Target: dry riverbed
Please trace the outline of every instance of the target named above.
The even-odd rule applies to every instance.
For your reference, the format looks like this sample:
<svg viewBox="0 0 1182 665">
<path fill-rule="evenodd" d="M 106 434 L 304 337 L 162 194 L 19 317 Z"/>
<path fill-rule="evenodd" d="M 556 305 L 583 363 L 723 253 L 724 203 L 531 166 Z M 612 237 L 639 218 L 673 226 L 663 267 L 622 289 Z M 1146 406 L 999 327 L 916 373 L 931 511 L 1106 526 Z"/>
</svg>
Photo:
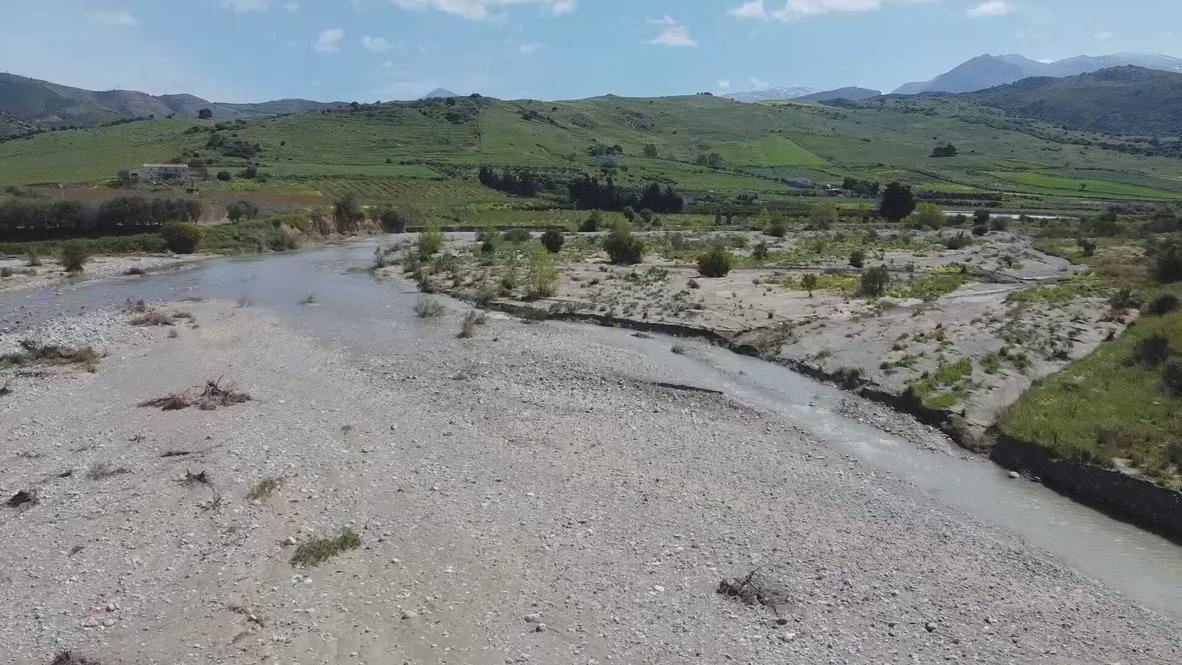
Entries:
<svg viewBox="0 0 1182 665">
<path fill-rule="evenodd" d="M 137 275 L 179 267 L 211 258 L 211 255 L 186 255 L 160 254 L 159 255 L 101 256 L 91 258 L 86 264 L 82 273 L 74 275 L 68 274 L 56 257 L 41 257 L 31 265 L 29 259 L 24 257 L 0 257 L 0 292 L 4 291 L 71 283 L 85 280 Z"/>
<path fill-rule="evenodd" d="M 844 230 L 828 232 L 795 232 L 780 240 L 756 233 L 650 233 L 643 236 L 650 253 L 636 266 L 610 266 L 605 253 L 587 236 L 570 236 L 558 258 L 559 278 L 553 296 L 528 298 L 531 279 L 526 259 L 513 254 L 522 246 L 503 242 L 495 255 L 482 253 L 479 243 L 454 238 L 443 254 L 424 264 L 413 261 L 413 243 L 388 253 L 386 275 L 414 270 L 428 287 L 477 302 L 491 300 L 519 311 L 594 317 L 645 326 L 704 331 L 769 358 L 894 396 L 909 394 L 929 409 L 961 415 L 956 427 L 970 439 L 993 423 L 997 414 L 1037 380 L 1092 352 L 1104 339 L 1120 334 L 1138 313 L 1111 305 L 1108 293 L 1065 260 L 1034 250 L 1028 237 L 999 231 L 978 238 L 961 229 L 937 232 Z M 723 278 L 700 277 L 694 262 L 710 241 L 729 244 L 741 265 Z M 881 298 L 859 294 L 861 269 L 852 268 L 849 256 L 856 251 L 864 255 L 864 267 L 883 266 L 892 274 L 889 288 Z M 756 262 L 751 258 L 758 243 L 767 243 L 766 258 Z M 806 275 L 818 279 L 811 291 L 805 283 Z"/>
<path fill-rule="evenodd" d="M 1141 608 L 1016 539 L 892 477 L 831 451 L 785 421 L 719 395 L 661 387 L 658 382 L 694 384 L 695 376 L 671 376 L 642 355 L 596 343 L 577 328 L 490 317 L 472 339 L 457 339 L 462 311 L 420 321 L 419 342 L 405 348 L 380 342 L 359 350 L 310 336 L 254 308 L 223 302 L 185 303 L 160 308 L 194 315 L 173 325 L 131 326 L 134 313 L 100 309 L 19 333 L 41 344 L 68 343 L 92 334 L 103 356 L 91 370 L 65 365 L 6 368 L 10 392 L 0 397 L 0 491 L 33 500 L 0 508 L 0 662 L 46 664 L 66 649 L 106 665 L 157 663 L 811 663 L 920 662 L 1173 663 L 1182 658 L 1179 621 Z M 251 401 L 214 399 L 215 410 L 139 408 L 142 401 L 181 392 L 195 398 L 220 376 L 219 387 L 250 395 Z M 301 545 L 343 534 L 345 550 L 316 567 L 292 565 Z M 737 597 L 717 593 L 723 580 L 733 581 Z"/>
</svg>

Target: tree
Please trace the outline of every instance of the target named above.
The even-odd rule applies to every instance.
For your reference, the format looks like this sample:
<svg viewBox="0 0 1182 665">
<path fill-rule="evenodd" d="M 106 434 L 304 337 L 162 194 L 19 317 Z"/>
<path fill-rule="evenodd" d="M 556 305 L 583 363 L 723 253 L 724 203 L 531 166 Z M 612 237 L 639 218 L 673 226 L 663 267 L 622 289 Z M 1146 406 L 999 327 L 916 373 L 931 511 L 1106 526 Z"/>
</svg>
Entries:
<svg viewBox="0 0 1182 665">
<path fill-rule="evenodd" d="M 350 193 L 338 198 L 334 203 L 333 217 L 336 224 L 337 233 L 348 233 L 356 230 L 365 218 L 365 213 L 357 196 Z"/>
<path fill-rule="evenodd" d="M 821 230 L 829 229 L 840 220 L 840 215 L 836 204 L 828 201 L 816 203 L 810 213 L 810 221 L 812 228 Z"/>
<path fill-rule="evenodd" d="M 880 215 L 889 221 L 897 223 L 911 214 L 916 208 L 915 198 L 910 188 L 897 182 L 891 182 L 883 192 L 880 207 Z"/>
<path fill-rule="evenodd" d="M 803 276 L 801 280 L 801 285 L 808 293 L 811 298 L 818 285 L 818 279 L 817 275 L 813 273 L 810 273 Z"/>
<path fill-rule="evenodd" d="M 241 177 L 248 179 L 256 179 L 259 175 L 259 171 L 257 167 L 253 165 L 249 166 L 240 173 Z"/>
<path fill-rule="evenodd" d="M 565 238 L 563 234 L 557 230 L 551 229 L 543 233 L 540 239 L 541 244 L 549 252 L 555 254 L 561 251 L 565 242 Z"/>
<path fill-rule="evenodd" d="M 177 254 L 191 254 L 196 251 L 201 241 L 202 231 L 200 227 L 195 224 L 179 223 L 173 223 L 165 224 L 161 230 L 161 235 L 168 250 Z"/>
<path fill-rule="evenodd" d="M 85 263 L 89 261 L 90 255 L 89 249 L 83 241 L 77 240 L 70 240 L 63 243 L 59 250 L 59 258 L 62 265 L 68 273 L 79 273 L 83 271 Z"/>
<path fill-rule="evenodd" d="M 658 158 L 659 155 L 658 150 L 656 145 L 651 143 L 645 145 L 643 149 L 643 156 L 647 158 L 654 159 Z"/>
<path fill-rule="evenodd" d="M 207 108 L 203 108 L 198 111 L 198 119 L 210 119 L 213 117 L 213 113 L 211 109 Z"/>
<path fill-rule="evenodd" d="M 945 216 L 941 208 L 937 205 L 933 203 L 919 203 L 911 217 L 917 226 L 924 226 L 934 230 L 942 227 L 946 220 Z"/>
<path fill-rule="evenodd" d="M 396 208 L 391 205 L 385 205 L 378 214 L 378 221 L 385 233 L 398 234 L 404 233 L 411 224 L 417 220 L 417 212 L 408 208 Z"/>
<path fill-rule="evenodd" d="M 233 222 L 238 222 L 244 219 L 252 219 L 258 216 L 259 212 L 259 208 L 255 205 L 247 201 L 241 200 L 227 205 L 227 217 Z"/>
<path fill-rule="evenodd" d="M 233 180 L 233 175 L 229 171 L 223 170 L 218 172 L 216 176 L 219 181 L 225 181 L 227 182 Z"/>
<path fill-rule="evenodd" d="M 864 266 L 865 258 L 865 252 L 860 249 L 856 249 L 851 254 L 849 258 L 849 264 L 851 267 L 860 269 Z"/>
<path fill-rule="evenodd" d="M 707 251 L 698 257 L 698 269 L 701 276 L 711 278 L 719 278 L 727 275 L 733 267 L 735 260 L 733 255 L 722 242 L 714 242 Z"/>
<path fill-rule="evenodd" d="M 991 217 L 991 213 L 985 209 L 979 209 L 974 212 L 974 224 L 983 225 L 989 224 Z"/>
<path fill-rule="evenodd" d="M 635 223 L 637 215 L 636 210 L 632 206 L 628 205 L 623 208 L 622 213 L 629 223 Z"/>
<path fill-rule="evenodd" d="M 884 294 L 890 282 L 890 276 L 888 272 L 884 267 L 878 266 L 869 269 L 863 272 L 861 278 L 861 293 L 866 296 L 873 297 L 878 297 Z"/>
<path fill-rule="evenodd" d="M 597 209 L 590 214 L 590 216 L 581 223 L 579 229 L 582 232 L 598 232 L 602 224 L 602 215 Z"/>
<path fill-rule="evenodd" d="M 764 233 L 770 236 L 778 238 L 783 238 L 787 233 L 788 228 L 786 220 L 782 216 L 778 215 L 771 219 L 771 221 L 768 226 L 764 229 Z"/>
<path fill-rule="evenodd" d="M 643 241 L 633 235 L 631 225 L 624 220 L 614 225 L 610 234 L 604 239 L 603 246 L 609 257 L 610 263 L 618 265 L 631 265 L 639 263 L 643 260 L 644 250 Z"/>
<path fill-rule="evenodd" d="M 700 154 L 696 160 L 697 165 L 706 167 L 717 170 L 723 168 L 725 164 L 721 155 L 715 151 L 707 154 Z"/>
<path fill-rule="evenodd" d="M 954 157 L 958 155 L 958 150 L 952 143 L 940 143 L 932 150 L 931 157 L 935 158 L 950 157 Z"/>
</svg>

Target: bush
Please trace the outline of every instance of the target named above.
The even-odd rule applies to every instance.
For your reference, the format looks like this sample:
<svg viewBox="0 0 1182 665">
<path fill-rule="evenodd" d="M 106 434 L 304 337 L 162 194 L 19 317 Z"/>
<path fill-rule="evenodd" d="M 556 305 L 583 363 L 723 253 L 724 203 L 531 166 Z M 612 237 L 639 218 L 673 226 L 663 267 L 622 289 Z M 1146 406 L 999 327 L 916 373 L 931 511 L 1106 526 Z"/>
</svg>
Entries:
<svg viewBox="0 0 1182 665">
<path fill-rule="evenodd" d="M 884 294 L 890 282 L 890 273 L 882 266 L 868 269 L 862 273 L 861 280 L 861 294 L 872 297 L 878 297 Z"/>
<path fill-rule="evenodd" d="M 1112 309 L 1120 311 L 1140 308 L 1143 303 L 1142 298 L 1126 287 L 1119 290 L 1108 299 Z"/>
<path fill-rule="evenodd" d="M 752 258 L 757 261 L 761 262 L 768 259 L 770 253 L 768 244 L 764 240 L 755 245 L 752 251 Z"/>
<path fill-rule="evenodd" d="M 514 228 L 507 231 L 503 235 L 503 237 L 506 241 L 514 243 L 526 243 L 532 241 L 532 234 L 528 229 L 520 228 Z"/>
<path fill-rule="evenodd" d="M 865 258 L 865 251 L 858 249 L 852 252 L 849 258 L 849 264 L 851 267 L 860 269 L 864 266 Z"/>
<path fill-rule="evenodd" d="M 633 235 L 631 227 L 627 222 L 620 222 L 614 226 L 611 232 L 603 241 L 603 246 L 609 257 L 611 263 L 618 265 L 632 265 L 640 263 L 643 259 L 645 249 L 643 241 Z"/>
<path fill-rule="evenodd" d="M 826 201 L 815 204 L 810 214 L 810 225 L 815 229 L 823 230 L 828 229 L 840 221 L 840 214 L 838 208 L 834 203 Z"/>
<path fill-rule="evenodd" d="M 1176 359 L 1171 359 L 1165 363 L 1163 370 L 1163 389 L 1169 395 L 1175 397 L 1182 397 L 1182 360 Z"/>
<path fill-rule="evenodd" d="M 579 230 L 582 232 L 595 232 L 599 231 L 602 225 L 602 214 L 598 211 L 594 211 L 579 225 Z"/>
<path fill-rule="evenodd" d="M 945 239 L 944 243 L 947 249 L 952 250 L 957 250 L 962 249 L 971 245 L 973 240 L 962 232 L 954 236 Z"/>
<path fill-rule="evenodd" d="M 161 230 L 161 235 L 168 250 L 177 254 L 191 254 L 196 251 L 200 243 L 202 236 L 202 229 L 195 224 L 181 223 L 170 223 L 163 226 Z"/>
<path fill-rule="evenodd" d="M 1002 217 L 993 217 L 990 223 L 991 229 L 997 231 L 1005 231 L 1008 227 L 1009 222 L 1008 218 Z"/>
<path fill-rule="evenodd" d="M 911 215 L 911 219 L 914 224 L 918 226 L 931 228 L 933 230 L 941 228 L 947 221 L 942 209 L 937 205 L 933 203 L 921 203 Z"/>
<path fill-rule="evenodd" d="M 1168 338 L 1158 332 L 1137 342 L 1134 349 L 1134 357 L 1138 363 L 1152 367 L 1159 365 L 1169 358 L 1171 351 Z"/>
<path fill-rule="evenodd" d="M 557 292 L 559 272 L 555 261 L 550 252 L 541 246 L 535 245 L 530 253 L 527 277 L 527 297 L 531 299 L 553 297 Z"/>
<path fill-rule="evenodd" d="M 443 314 L 444 308 L 438 299 L 428 296 L 420 296 L 416 301 L 414 308 L 415 313 L 418 318 L 437 318 Z"/>
<path fill-rule="evenodd" d="M 42 265 L 39 255 L 36 248 L 29 248 L 26 253 L 26 262 L 28 267 L 38 267 Z"/>
<path fill-rule="evenodd" d="M 975 225 L 972 230 L 973 235 L 978 236 L 986 236 L 989 232 L 989 227 L 985 225 Z"/>
<path fill-rule="evenodd" d="M 227 182 L 233 180 L 233 175 L 229 171 L 223 170 L 218 172 L 216 176 L 219 181 L 223 181 Z"/>
<path fill-rule="evenodd" d="M 1182 439 L 1172 439 L 1165 444 L 1165 456 L 1168 462 L 1171 463 L 1182 472 Z"/>
<path fill-rule="evenodd" d="M 241 200 L 227 205 L 227 217 L 233 222 L 237 222 L 246 219 L 254 219 L 259 215 L 260 209 L 255 205 L 247 201 Z"/>
<path fill-rule="evenodd" d="M 86 244 L 79 240 L 70 240 L 61 244 L 59 251 L 59 258 L 66 271 L 70 273 L 78 273 L 83 271 L 85 263 L 89 261 L 90 257 L 89 250 Z"/>
<path fill-rule="evenodd" d="M 1152 315 L 1163 316 L 1179 309 L 1179 298 L 1172 294 L 1165 294 L 1160 296 L 1150 303 L 1148 310 Z"/>
<path fill-rule="evenodd" d="M 355 231 L 365 219 L 365 214 L 359 198 L 355 195 L 350 193 L 339 198 L 334 202 L 333 217 L 336 224 L 336 231 L 342 234 Z"/>
<path fill-rule="evenodd" d="M 788 228 L 787 223 L 784 218 L 778 216 L 771 219 L 771 220 L 764 232 L 770 236 L 778 238 L 783 238 L 787 233 Z"/>
<path fill-rule="evenodd" d="M 698 257 L 698 270 L 703 277 L 714 278 L 724 277 L 730 272 L 734 263 L 734 255 L 721 243 L 714 243 L 707 251 Z"/>
<path fill-rule="evenodd" d="M 396 208 L 391 205 L 387 205 L 382 208 L 378 215 L 378 221 L 385 233 L 398 234 L 404 233 L 416 216 L 414 212 L 408 209 L 402 209 Z"/>
<path fill-rule="evenodd" d="M 438 226 L 432 225 L 421 232 L 418 241 L 418 251 L 420 256 L 425 259 L 430 257 L 438 253 L 442 250 L 444 243 L 444 235 Z"/>
<path fill-rule="evenodd" d="M 1152 272 L 1154 279 L 1159 282 L 1168 283 L 1182 281 L 1182 243 L 1174 242 L 1157 249 L 1154 253 Z"/>
<path fill-rule="evenodd" d="M 815 291 L 818 285 L 818 279 L 817 275 L 813 273 L 810 273 L 803 276 L 801 280 L 801 286 L 808 292 L 811 298 L 813 291 Z"/>
<path fill-rule="evenodd" d="M 561 232 L 551 229 L 543 233 L 540 239 L 541 243 L 548 252 L 555 254 L 561 251 L 565 242 L 565 237 Z"/>
<path fill-rule="evenodd" d="M 1085 238 L 1078 238 L 1077 243 L 1081 250 L 1083 258 L 1093 257 L 1097 248 L 1096 242 Z"/>
</svg>

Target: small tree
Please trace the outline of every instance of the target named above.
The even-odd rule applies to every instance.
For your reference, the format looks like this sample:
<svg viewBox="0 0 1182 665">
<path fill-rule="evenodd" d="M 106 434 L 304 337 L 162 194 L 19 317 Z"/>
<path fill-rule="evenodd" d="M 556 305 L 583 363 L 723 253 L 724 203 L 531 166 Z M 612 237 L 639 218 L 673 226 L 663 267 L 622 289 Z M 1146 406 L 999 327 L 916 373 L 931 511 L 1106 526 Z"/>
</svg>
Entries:
<svg viewBox="0 0 1182 665">
<path fill-rule="evenodd" d="M 220 170 L 216 176 L 219 181 L 227 182 L 233 180 L 233 176 L 230 172 L 225 170 Z"/>
<path fill-rule="evenodd" d="M 400 209 L 390 205 L 385 205 L 378 214 L 378 220 L 382 228 L 386 233 L 397 234 L 404 233 L 410 224 L 413 216 L 413 213 L 407 209 Z"/>
<path fill-rule="evenodd" d="M 339 198 L 334 202 L 333 215 L 337 232 L 342 234 L 352 232 L 358 229 L 365 218 L 365 213 L 357 196 L 350 193 Z"/>
<path fill-rule="evenodd" d="M 551 297 L 557 293 L 557 289 L 559 272 L 554 257 L 547 249 L 539 245 L 533 245 L 529 255 L 529 260 L 527 278 L 527 297 L 533 299 Z"/>
<path fill-rule="evenodd" d="M 987 210 L 983 209 L 979 209 L 975 211 L 973 216 L 975 224 L 982 225 L 988 225 L 991 219 L 991 213 Z"/>
<path fill-rule="evenodd" d="M 635 223 L 637 215 L 636 210 L 630 205 L 628 205 L 623 208 L 622 213 L 629 223 Z"/>
<path fill-rule="evenodd" d="M 896 223 L 906 218 L 915 210 L 916 204 L 914 196 L 910 188 L 897 182 L 892 182 L 884 189 L 880 206 L 880 215 L 889 221 Z"/>
<path fill-rule="evenodd" d="M 164 225 L 161 230 L 161 235 L 168 250 L 177 254 L 191 254 L 196 251 L 201 241 L 202 231 L 200 227 L 195 224 L 181 223 L 170 223 Z"/>
<path fill-rule="evenodd" d="M 643 151 L 643 156 L 650 159 L 656 159 L 659 155 L 658 150 L 656 145 L 649 143 L 644 146 Z"/>
<path fill-rule="evenodd" d="M 561 232 L 551 229 L 543 233 L 540 239 L 542 245 L 549 253 L 556 254 L 562 250 L 565 242 L 565 237 Z"/>
<path fill-rule="evenodd" d="M 438 253 L 443 249 L 444 241 L 444 235 L 440 228 L 436 225 L 430 225 L 420 233 L 418 241 L 418 252 L 421 258 L 426 259 Z"/>
<path fill-rule="evenodd" d="M 641 220 L 644 225 L 649 225 L 653 223 L 655 216 L 654 211 L 648 208 L 644 208 L 639 213 Z"/>
<path fill-rule="evenodd" d="M 213 113 L 211 109 L 207 108 L 203 108 L 198 111 L 198 119 L 210 119 L 213 117 Z"/>
<path fill-rule="evenodd" d="M 801 285 L 808 293 L 811 298 L 818 285 L 818 279 L 817 275 L 813 273 L 810 273 L 803 276 L 801 280 Z"/>
<path fill-rule="evenodd" d="M 814 229 L 823 230 L 828 229 L 840 221 L 840 215 L 838 207 L 833 202 L 826 201 L 815 204 L 810 214 L 810 224 Z"/>
<path fill-rule="evenodd" d="M 1163 283 L 1170 283 L 1182 281 L 1182 243 L 1172 242 L 1156 249 L 1153 254 L 1152 273 L 1154 280 Z"/>
<path fill-rule="evenodd" d="M 582 232 L 595 232 L 599 231 L 602 225 L 602 215 L 598 210 L 594 210 L 580 225 L 579 230 Z"/>
<path fill-rule="evenodd" d="M 603 246 L 609 257 L 611 263 L 618 265 L 631 265 L 639 263 L 643 260 L 644 250 L 645 250 L 643 241 L 633 235 L 631 226 L 625 220 L 616 224 L 609 235 L 604 239 Z"/>
<path fill-rule="evenodd" d="M 258 216 L 259 212 L 259 208 L 254 204 L 244 200 L 241 200 L 227 205 L 227 217 L 233 222 L 238 222 L 245 219 L 252 219 Z"/>
<path fill-rule="evenodd" d="M 61 244 L 59 251 L 59 259 L 64 269 L 69 273 L 81 273 L 84 269 L 84 265 L 90 260 L 90 253 L 87 245 L 82 240 L 69 240 Z"/>
<path fill-rule="evenodd" d="M 937 205 L 933 203 L 922 203 L 917 206 L 915 211 L 911 216 L 917 226 L 922 226 L 930 228 L 934 230 L 941 228 L 945 223 L 945 216 L 941 208 Z"/>
<path fill-rule="evenodd" d="M 854 268 L 860 269 L 863 267 L 865 260 L 865 252 L 860 249 L 856 249 L 851 254 L 849 258 L 849 265 Z"/>
<path fill-rule="evenodd" d="M 733 255 L 722 242 L 714 242 L 707 251 L 698 257 L 698 269 L 701 276 L 711 278 L 717 278 L 726 276 L 732 268 L 735 260 Z"/>
<path fill-rule="evenodd" d="M 890 282 L 890 276 L 888 272 L 884 267 L 879 266 L 863 271 L 861 278 L 861 293 L 866 296 L 873 297 L 879 297 L 885 294 L 887 288 Z"/>
<path fill-rule="evenodd" d="M 767 235 L 778 238 L 782 238 L 787 234 L 788 226 L 784 217 L 777 215 L 771 219 L 769 224 L 764 231 Z"/>
</svg>

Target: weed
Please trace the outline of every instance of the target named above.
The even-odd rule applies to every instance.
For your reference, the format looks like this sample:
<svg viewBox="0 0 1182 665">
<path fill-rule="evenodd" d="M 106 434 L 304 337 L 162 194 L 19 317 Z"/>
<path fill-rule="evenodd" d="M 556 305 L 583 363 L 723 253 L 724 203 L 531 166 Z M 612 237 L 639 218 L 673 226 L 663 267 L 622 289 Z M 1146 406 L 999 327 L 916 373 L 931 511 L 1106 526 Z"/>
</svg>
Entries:
<svg viewBox="0 0 1182 665">
<path fill-rule="evenodd" d="M 175 393 L 141 402 L 138 406 L 143 407 L 159 408 L 164 411 L 182 410 L 194 406 L 201 410 L 210 411 L 223 407 L 244 403 L 252 399 L 249 394 L 236 391 L 233 383 L 222 387 L 220 379 L 216 381 L 207 381 L 201 392 L 194 394 L 190 391 Z"/>
<path fill-rule="evenodd" d="M 485 321 L 485 316 L 483 312 L 472 310 L 464 317 L 458 337 L 461 339 L 466 339 L 474 337 L 478 326 L 483 325 Z"/>
<path fill-rule="evenodd" d="M 308 567 L 314 567 L 320 565 L 334 556 L 361 547 L 361 539 L 354 531 L 347 527 L 340 530 L 336 538 L 320 538 L 302 544 L 297 548 L 290 561 L 293 566 Z"/>
<path fill-rule="evenodd" d="M 282 486 L 284 479 L 280 477 L 276 478 L 266 478 L 258 482 L 247 495 L 247 499 L 253 501 L 257 500 L 261 501 L 269 498 Z"/>
<path fill-rule="evenodd" d="M 143 327 L 154 326 L 170 326 L 174 325 L 174 318 L 159 310 L 151 310 L 136 317 L 131 320 L 131 325 Z"/>
<path fill-rule="evenodd" d="M 436 318 L 441 316 L 444 312 L 444 308 L 442 304 L 438 299 L 428 296 L 420 296 L 416 301 L 414 307 L 414 312 L 418 318 Z"/>
</svg>

